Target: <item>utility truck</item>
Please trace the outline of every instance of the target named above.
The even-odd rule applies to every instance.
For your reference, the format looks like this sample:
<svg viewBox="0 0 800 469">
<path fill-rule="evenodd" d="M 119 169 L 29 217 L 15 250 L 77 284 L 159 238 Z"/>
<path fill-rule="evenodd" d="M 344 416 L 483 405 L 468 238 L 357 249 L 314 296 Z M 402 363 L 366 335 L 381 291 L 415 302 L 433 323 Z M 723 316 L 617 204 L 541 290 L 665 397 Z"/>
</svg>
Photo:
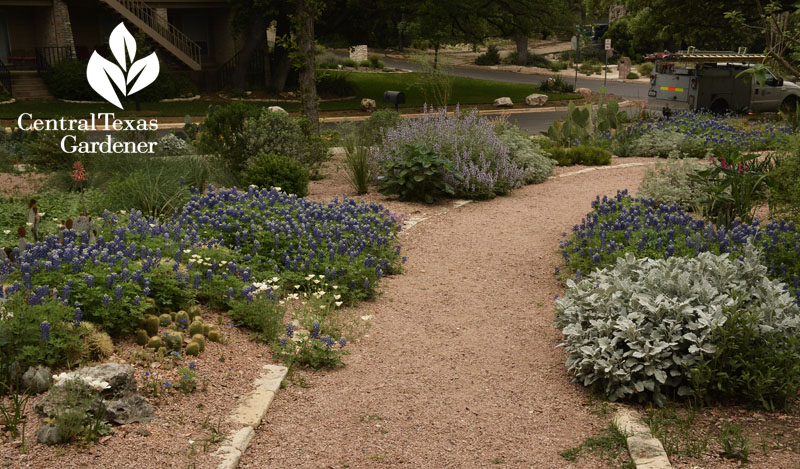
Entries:
<svg viewBox="0 0 800 469">
<path fill-rule="evenodd" d="M 766 80 L 761 84 L 752 75 L 741 73 L 756 64 L 763 64 L 768 56 L 761 54 L 747 54 L 745 48 L 740 48 L 738 52 L 724 52 L 698 51 L 690 47 L 687 51 L 659 54 L 655 59 L 654 69 L 651 75 L 646 108 L 654 111 L 684 109 L 705 109 L 716 113 L 735 112 L 776 112 L 780 110 L 795 111 L 797 103 L 800 103 L 800 86 L 775 76 L 766 69 Z"/>
</svg>

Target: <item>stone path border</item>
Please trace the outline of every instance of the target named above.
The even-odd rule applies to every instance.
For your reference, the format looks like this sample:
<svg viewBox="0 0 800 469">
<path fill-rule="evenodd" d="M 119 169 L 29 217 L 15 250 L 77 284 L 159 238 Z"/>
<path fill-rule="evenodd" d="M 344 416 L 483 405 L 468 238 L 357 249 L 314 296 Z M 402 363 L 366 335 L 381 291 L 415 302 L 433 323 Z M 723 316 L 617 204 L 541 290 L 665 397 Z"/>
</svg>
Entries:
<svg viewBox="0 0 800 469">
<path fill-rule="evenodd" d="M 286 367 L 275 365 L 264 365 L 265 372 L 253 382 L 255 389 L 241 398 L 239 404 L 228 417 L 227 421 L 239 427 L 231 432 L 214 454 L 221 459 L 217 469 L 235 469 L 254 435 L 255 429 L 262 421 L 288 371 Z"/>
<path fill-rule="evenodd" d="M 613 420 L 614 425 L 625 435 L 629 453 L 637 469 L 671 469 L 672 467 L 661 441 L 653 437 L 649 428 L 640 418 L 638 412 L 628 408 L 618 408 Z"/>
</svg>

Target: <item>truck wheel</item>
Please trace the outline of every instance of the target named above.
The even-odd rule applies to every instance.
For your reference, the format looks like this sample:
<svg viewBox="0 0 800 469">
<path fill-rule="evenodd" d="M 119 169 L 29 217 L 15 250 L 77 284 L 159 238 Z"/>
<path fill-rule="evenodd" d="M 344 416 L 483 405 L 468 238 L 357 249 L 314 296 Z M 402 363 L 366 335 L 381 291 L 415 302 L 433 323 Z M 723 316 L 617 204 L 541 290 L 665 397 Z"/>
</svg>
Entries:
<svg viewBox="0 0 800 469">
<path fill-rule="evenodd" d="M 727 101 L 723 99 L 716 99 L 711 105 L 709 109 L 712 113 L 717 114 L 724 114 L 729 111 L 729 107 Z"/>
<path fill-rule="evenodd" d="M 800 101 L 796 96 L 790 96 L 785 98 L 780 107 L 780 111 L 785 114 L 788 114 L 797 112 L 797 105 Z"/>
</svg>

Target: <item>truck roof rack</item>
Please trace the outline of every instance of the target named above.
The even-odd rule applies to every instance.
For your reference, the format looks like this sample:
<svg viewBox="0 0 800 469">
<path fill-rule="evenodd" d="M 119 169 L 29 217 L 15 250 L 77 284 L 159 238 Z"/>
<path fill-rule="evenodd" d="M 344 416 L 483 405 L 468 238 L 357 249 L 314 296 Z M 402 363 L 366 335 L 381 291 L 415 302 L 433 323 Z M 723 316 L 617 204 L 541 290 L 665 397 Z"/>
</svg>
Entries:
<svg viewBox="0 0 800 469">
<path fill-rule="evenodd" d="M 768 56 L 764 54 L 747 54 L 745 47 L 739 48 L 739 52 L 727 51 L 705 51 L 697 50 L 693 47 L 689 47 L 687 51 L 679 51 L 675 53 L 664 54 L 661 60 L 666 61 L 682 62 L 701 63 L 721 63 L 725 62 L 734 63 L 763 63 L 767 60 Z"/>
</svg>

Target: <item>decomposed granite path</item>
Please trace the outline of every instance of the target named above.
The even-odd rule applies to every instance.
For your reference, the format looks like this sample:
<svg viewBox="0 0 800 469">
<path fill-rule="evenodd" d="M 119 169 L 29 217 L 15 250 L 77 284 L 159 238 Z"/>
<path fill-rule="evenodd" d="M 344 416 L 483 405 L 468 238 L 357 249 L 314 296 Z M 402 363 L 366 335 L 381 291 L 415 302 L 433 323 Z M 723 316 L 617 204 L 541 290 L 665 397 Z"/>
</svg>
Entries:
<svg viewBox="0 0 800 469">
<path fill-rule="evenodd" d="M 608 418 L 593 415 L 587 392 L 569 380 L 559 342 L 561 333 L 552 327 L 554 295 L 562 292 L 553 272 L 560 263 L 558 244 L 562 232 L 569 231 L 590 209 L 595 195 L 614 195 L 619 188 L 637 189 L 645 168 L 640 166 L 603 170 L 554 179 L 488 202 L 472 203 L 424 221 L 400 236 L 407 261 L 404 274 L 385 279 L 380 297 L 357 306 L 359 315 L 373 315 L 367 335 L 351 347 L 344 369 L 307 375 L 311 387 L 292 385 L 278 395 L 240 463 L 245 468 L 361 468 L 394 466 L 431 468 L 452 467 L 534 467 L 538 468 L 605 467 L 601 459 L 581 459 L 571 464 L 557 454 L 604 428 Z"/>
</svg>

